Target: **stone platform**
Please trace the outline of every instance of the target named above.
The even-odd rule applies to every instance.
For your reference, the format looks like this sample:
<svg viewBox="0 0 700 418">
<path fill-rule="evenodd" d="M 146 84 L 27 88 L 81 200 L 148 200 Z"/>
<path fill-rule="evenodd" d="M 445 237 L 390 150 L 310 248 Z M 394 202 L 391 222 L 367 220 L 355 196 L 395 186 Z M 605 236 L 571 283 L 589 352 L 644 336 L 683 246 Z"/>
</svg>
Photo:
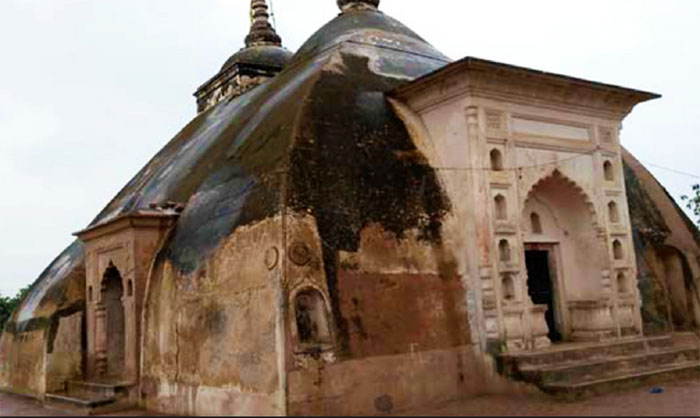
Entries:
<svg viewBox="0 0 700 418">
<path fill-rule="evenodd" d="M 136 386 L 128 383 L 103 381 L 103 382 L 68 381 L 64 392 L 46 394 L 45 400 L 48 407 L 63 410 L 67 410 L 78 415 L 99 415 L 112 412 L 117 412 L 133 408 L 136 403 L 134 390 Z"/>
<path fill-rule="evenodd" d="M 606 393 L 625 387 L 635 386 L 645 382 L 655 382 L 684 377 L 700 378 L 700 341 L 695 334 L 687 333 L 645 338 L 631 338 L 602 343 L 559 344 L 540 351 L 501 354 L 498 359 L 499 371 L 510 378 L 534 384 L 544 392 L 573 399 Z"/>
</svg>

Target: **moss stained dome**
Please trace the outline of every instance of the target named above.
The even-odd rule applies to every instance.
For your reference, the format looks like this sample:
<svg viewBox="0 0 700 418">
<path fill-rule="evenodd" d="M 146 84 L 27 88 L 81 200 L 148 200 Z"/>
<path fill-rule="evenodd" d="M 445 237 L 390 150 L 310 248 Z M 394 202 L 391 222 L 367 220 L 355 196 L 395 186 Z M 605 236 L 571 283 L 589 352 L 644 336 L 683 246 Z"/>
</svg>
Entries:
<svg viewBox="0 0 700 418">
<path fill-rule="evenodd" d="M 178 202 L 186 205 L 177 226 L 157 260 L 169 259 L 182 275 L 194 274 L 222 240 L 239 228 L 275 215 L 285 206 L 315 214 L 330 258 L 334 251 L 355 249 L 360 229 L 374 221 L 400 236 L 405 229 L 420 228 L 426 239 L 439 239 L 440 220 L 450 208 L 433 170 L 424 163 L 404 126 L 387 103 L 384 94 L 401 84 L 443 67 L 450 60 L 401 23 L 373 8 L 359 8 L 345 11 L 319 30 L 300 48 L 284 71 L 273 79 L 234 100 L 223 102 L 196 117 L 148 162 L 89 225 L 94 226 L 157 203 Z M 82 243 L 75 241 L 41 274 L 13 319 L 11 330 L 19 331 L 43 322 L 60 310 L 81 302 L 66 297 L 67 282 L 80 276 L 84 257 Z"/>
</svg>

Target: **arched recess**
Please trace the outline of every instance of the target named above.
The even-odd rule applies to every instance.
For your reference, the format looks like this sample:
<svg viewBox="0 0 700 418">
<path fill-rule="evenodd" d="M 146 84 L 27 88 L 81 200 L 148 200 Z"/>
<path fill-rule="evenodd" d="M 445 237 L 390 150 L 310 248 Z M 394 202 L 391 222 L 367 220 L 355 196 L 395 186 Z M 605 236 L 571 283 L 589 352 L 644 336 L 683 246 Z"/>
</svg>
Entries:
<svg viewBox="0 0 700 418">
<path fill-rule="evenodd" d="M 597 213 L 595 205 L 583 188 L 579 186 L 576 182 L 562 173 L 557 169 L 554 170 L 534 183 L 528 192 L 523 202 L 522 207 L 527 209 L 532 201 L 537 198 L 538 193 L 552 183 L 558 183 L 567 189 L 567 195 L 575 199 L 576 203 L 583 203 L 589 214 L 590 221 L 594 229 L 598 229 L 599 225 Z M 528 216 L 532 211 L 525 210 L 523 216 Z M 537 212 L 538 216 L 541 213 Z"/>
<path fill-rule="evenodd" d="M 125 369 L 125 345 L 126 341 L 125 330 L 125 318 L 123 300 L 125 295 L 124 288 L 123 279 L 119 270 L 110 262 L 109 267 L 104 272 L 101 285 L 101 301 L 104 306 L 106 318 L 105 319 L 105 326 L 101 329 L 105 334 L 102 341 L 106 341 L 106 363 L 101 367 L 100 374 L 110 377 L 120 377 Z"/>
<path fill-rule="evenodd" d="M 610 222 L 614 224 L 618 224 L 620 221 L 620 214 L 618 206 L 616 202 L 612 201 L 608 203 L 608 215 Z"/>
<path fill-rule="evenodd" d="M 624 260 L 625 255 L 625 251 L 623 245 L 621 241 L 617 239 L 616 238 L 613 242 L 613 255 L 615 260 Z"/>
<path fill-rule="evenodd" d="M 543 232 L 542 224 L 540 215 L 536 212 L 532 212 L 530 216 L 531 232 L 534 234 L 542 234 Z"/>
<path fill-rule="evenodd" d="M 498 245 L 499 249 L 499 258 L 501 262 L 510 262 L 512 258 L 511 252 L 511 248 L 509 242 L 505 239 L 501 239 L 503 240 L 500 240 Z"/>
<path fill-rule="evenodd" d="M 671 317 L 675 330 L 686 330 L 692 328 L 694 321 L 693 297 L 695 297 L 693 291 L 692 273 L 687 259 L 683 253 L 676 248 L 671 246 L 664 246 L 656 249 L 657 267 L 657 275 L 661 276 L 667 294 Z"/>
<path fill-rule="evenodd" d="M 504 221 L 508 219 L 508 210 L 506 198 L 501 194 L 497 194 L 494 199 L 494 204 L 495 216 L 497 220 Z"/>
<path fill-rule="evenodd" d="M 550 174 L 542 178 L 530 189 L 522 206 L 522 219 L 531 219 L 532 227 L 525 230 L 526 234 L 525 239 L 526 243 L 546 243 L 551 249 L 549 257 L 557 257 L 551 263 L 557 267 L 557 271 L 550 271 L 557 298 L 565 300 L 596 300 L 602 296 L 601 279 L 607 257 L 607 251 L 601 243 L 598 218 L 594 205 L 589 197 L 580 186 L 557 170 L 553 170 Z M 562 301 L 560 309 L 567 309 Z"/>
<path fill-rule="evenodd" d="M 500 150 L 495 148 L 490 151 L 490 164 L 491 170 L 496 171 L 502 171 L 504 168 L 503 156 Z"/>
<path fill-rule="evenodd" d="M 297 343 L 303 349 L 315 349 L 332 343 L 332 338 L 326 302 L 320 291 L 312 287 L 307 287 L 300 290 L 293 295 L 293 303 Z"/>
<path fill-rule="evenodd" d="M 631 290 L 629 281 L 626 274 L 623 272 L 619 272 L 618 271 L 616 280 L 617 282 L 617 290 L 619 294 L 626 294 L 630 293 Z"/>
<path fill-rule="evenodd" d="M 515 285 L 514 280 L 511 274 L 504 274 L 502 277 L 502 282 L 501 286 L 503 299 L 508 302 L 516 300 Z"/>
<path fill-rule="evenodd" d="M 614 167 L 611 161 L 606 160 L 603 164 L 603 171 L 605 180 L 611 182 L 615 181 L 615 178 Z"/>
</svg>

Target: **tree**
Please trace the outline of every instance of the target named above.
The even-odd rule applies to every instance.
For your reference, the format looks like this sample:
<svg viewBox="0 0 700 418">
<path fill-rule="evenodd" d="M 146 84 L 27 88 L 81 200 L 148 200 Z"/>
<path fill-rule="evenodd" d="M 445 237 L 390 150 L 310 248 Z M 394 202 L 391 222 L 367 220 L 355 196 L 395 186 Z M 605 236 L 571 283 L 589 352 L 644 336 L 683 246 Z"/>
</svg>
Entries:
<svg viewBox="0 0 700 418">
<path fill-rule="evenodd" d="M 693 192 L 691 196 L 686 196 L 688 195 L 680 196 L 682 200 L 687 202 L 687 208 L 693 211 L 693 213 L 696 218 L 696 223 L 700 226 L 700 184 L 697 184 L 692 187 Z"/>
<path fill-rule="evenodd" d="M 18 294 L 13 297 L 0 296 L 0 334 L 2 331 L 6 323 L 10 318 L 12 314 L 17 308 L 24 297 L 28 292 L 31 287 L 27 286 L 19 291 Z"/>
</svg>

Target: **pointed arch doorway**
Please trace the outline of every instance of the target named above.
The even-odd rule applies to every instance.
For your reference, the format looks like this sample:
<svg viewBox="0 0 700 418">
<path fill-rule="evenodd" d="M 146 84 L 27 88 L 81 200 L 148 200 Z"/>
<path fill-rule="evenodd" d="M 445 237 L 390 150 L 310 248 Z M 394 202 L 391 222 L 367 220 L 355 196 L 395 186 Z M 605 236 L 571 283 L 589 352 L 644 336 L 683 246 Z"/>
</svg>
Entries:
<svg viewBox="0 0 700 418">
<path fill-rule="evenodd" d="M 602 295 L 601 276 L 605 266 L 607 248 L 601 243 L 597 230 L 597 223 L 594 209 L 588 198 L 574 182 L 556 170 L 548 176 L 539 181 L 531 190 L 523 207 L 523 219 L 529 221 L 529 225 L 525 225 L 525 261 L 528 278 L 528 294 L 533 304 L 548 307 L 544 313 L 548 329 L 548 338 L 553 342 L 571 340 L 573 332 L 571 320 L 570 304 L 577 301 L 599 300 Z"/>
<path fill-rule="evenodd" d="M 125 314 L 124 303 L 125 289 L 121 273 L 111 262 L 103 276 L 101 285 L 102 325 L 99 329 L 98 339 L 102 342 L 102 349 L 98 355 L 98 372 L 101 378 L 111 380 L 121 380 L 125 365 L 125 345 L 126 341 L 125 328 Z"/>
</svg>

